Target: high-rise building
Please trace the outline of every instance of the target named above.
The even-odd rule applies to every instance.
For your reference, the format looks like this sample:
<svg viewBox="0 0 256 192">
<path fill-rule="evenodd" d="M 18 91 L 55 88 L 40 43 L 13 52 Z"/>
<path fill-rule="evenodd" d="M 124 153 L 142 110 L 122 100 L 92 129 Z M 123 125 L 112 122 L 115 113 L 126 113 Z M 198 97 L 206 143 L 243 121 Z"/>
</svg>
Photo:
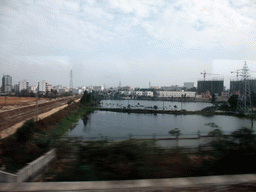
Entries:
<svg viewBox="0 0 256 192">
<path fill-rule="evenodd" d="M 31 85 L 29 88 L 29 92 L 31 92 L 36 93 L 37 91 L 37 86 L 35 85 Z"/>
<path fill-rule="evenodd" d="M 28 90 L 29 84 L 30 83 L 25 80 L 21 81 L 18 83 L 19 88 L 19 92 L 21 92 L 23 90 Z"/>
<path fill-rule="evenodd" d="M 19 85 L 18 84 L 14 84 L 13 88 L 14 86 L 14 91 L 16 94 L 19 93 Z"/>
<path fill-rule="evenodd" d="M 41 92 L 46 92 L 47 90 L 47 82 L 44 80 L 40 82 L 38 82 L 38 91 Z"/>
<path fill-rule="evenodd" d="M 230 81 L 230 94 L 234 94 L 238 92 L 241 94 L 244 94 L 245 85 L 244 81 L 240 81 L 242 80 L 238 81 Z M 256 93 L 256 79 L 248 79 L 247 81 L 249 85 L 250 89 L 250 91 Z"/>
<path fill-rule="evenodd" d="M 12 92 L 12 77 L 9 75 L 3 75 L 2 80 L 2 92 L 4 93 L 8 93 Z"/>
<path fill-rule="evenodd" d="M 47 89 L 50 93 L 53 88 L 53 86 L 49 84 L 47 85 Z"/>
<path fill-rule="evenodd" d="M 198 94 L 204 93 L 208 91 L 210 91 L 211 96 L 213 94 L 218 94 L 218 96 L 221 96 L 221 94 L 224 90 L 224 81 L 222 80 L 214 80 L 210 81 L 198 81 Z"/>
</svg>

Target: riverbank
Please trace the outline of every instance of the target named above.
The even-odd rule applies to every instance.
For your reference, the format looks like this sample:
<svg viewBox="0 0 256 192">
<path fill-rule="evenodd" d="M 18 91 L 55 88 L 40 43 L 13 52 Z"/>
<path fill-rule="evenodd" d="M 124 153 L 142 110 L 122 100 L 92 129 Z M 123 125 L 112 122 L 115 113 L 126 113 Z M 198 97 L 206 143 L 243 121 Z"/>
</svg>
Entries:
<svg viewBox="0 0 256 192">
<path fill-rule="evenodd" d="M 7 171 L 11 172 L 11 173 L 15 172 L 23 167 L 28 163 L 32 161 L 51 149 L 56 147 L 58 144 L 58 139 L 64 134 L 71 128 L 74 127 L 78 120 L 85 114 L 91 111 L 95 110 L 95 108 L 81 106 L 80 103 L 72 103 L 61 110 L 47 117 L 36 122 L 35 123 L 32 119 L 30 125 L 34 125 L 29 127 L 30 131 L 26 131 L 27 127 L 23 127 L 24 125 L 18 129 L 21 133 L 17 136 L 17 132 L 9 137 L 2 139 L 2 153 L 3 165 L 5 165 Z M 21 141 L 20 136 L 27 139 Z"/>
<path fill-rule="evenodd" d="M 211 100 L 207 98 L 188 98 L 184 99 L 178 98 L 159 98 L 143 97 L 145 98 L 140 98 L 130 99 L 122 98 L 118 99 L 114 98 L 105 98 L 101 100 L 129 100 L 131 101 L 136 100 L 144 101 L 142 100 L 151 101 L 165 101 L 180 102 L 184 102 L 184 103 L 188 102 L 211 103 Z M 227 99 L 216 99 L 216 101 L 227 101 Z"/>
<path fill-rule="evenodd" d="M 3 130 L 2 132 L 1 130 L 1 135 L 2 139 L 7 137 L 15 133 L 17 130 L 19 128 L 28 120 L 32 118 L 25 118 L 24 120 L 8 128 Z M 62 106 L 51 109 L 51 110 L 44 113 L 42 113 L 38 115 L 38 119 L 41 120 L 47 117 L 52 115 L 57 112 L 67 107 L 69 105 L 67 104 L 63 105 Z M 79 102 L 80 99 L 78 99 L 73 102 Z M 36 117 L 33 116 L 34 120 Z"/>
<path fill-rule="evenodd" d="M 207 116 L 218 115 L 222 115 L 240 117 L 245 117 L 252 118 L 235 112 L 227 112 L 223 111 L 223 112 L 218 111 L 210 112 L 206 112 L 201 110 L 195 111 L 177 110 L 155 110 L 141 109 L 137 109 L 119 108 L 97 108 L 97 110 L 104 111 L 109 111 L 127 113 L 141 113 L 158 114 L 165 114 L 182 115 L 203 115 Z M 256 118 L 254 115 L 254 119 Z"/>
</svg>

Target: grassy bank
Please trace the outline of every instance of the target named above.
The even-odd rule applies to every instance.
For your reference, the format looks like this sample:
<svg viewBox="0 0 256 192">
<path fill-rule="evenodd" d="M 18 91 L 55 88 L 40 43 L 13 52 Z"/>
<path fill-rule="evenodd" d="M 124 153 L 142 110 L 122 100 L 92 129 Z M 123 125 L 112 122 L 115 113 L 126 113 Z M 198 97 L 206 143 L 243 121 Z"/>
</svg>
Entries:
<svg viewBox="0 0 256 192">
<path fill-rule="evenodd" d="M 47 151 L 56 146 L 60 137 L 67 132 L 70 128 L 74 127 L 79 119 L 86 114 L 91 112 L 95 110 L 95 108 L 87 107 L 83 106 L 78 103 L 73 103 L 65 108 L 50 116 L 36 122 L 32 120 L 25 122 L 23 126 L 16 131 L 16 133 L 2 140 L 2 154 L 3 164 L 6 168 L 6 170 L 13 173 L 25 166 L 30 162 L 34 160 L 42 155 Z"/>
</svg>

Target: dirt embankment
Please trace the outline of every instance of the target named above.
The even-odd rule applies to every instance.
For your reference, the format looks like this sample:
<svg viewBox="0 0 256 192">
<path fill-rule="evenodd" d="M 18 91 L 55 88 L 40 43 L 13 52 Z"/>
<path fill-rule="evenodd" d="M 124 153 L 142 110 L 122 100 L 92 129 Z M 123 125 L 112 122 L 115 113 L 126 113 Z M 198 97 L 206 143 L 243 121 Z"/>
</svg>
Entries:
<svg viewBox="0 0 256 192">
<path fill-rule="evenodd" d="M 6 110 L 11 110 L 22 107 L 32 105 L 30 104 L 35 104 L 36 100 L 36 98 L 34 97 L 16 97 L 4 96 L 0 96 L 0 107 L 1 111 Z M 41 103 L 46 102 L 50 99 L 44 98 L 40 98 L 39 102 Z"/>
<path fill-rule="evenodd" d="M 20 127 L 24 122 L 25 121 L 32 118 L 35 118 L 36 114 L 35 108 L 35 104 L 29 106 L 15 109 L 13 110 L 4 111 L 0 112 L 0 130 L 2 133 L 2 139 L 7 133 L 7 135 L 12 134 L 13 131 L 10 132 L 10 129 L 16 131 L 16 129 Z M 38 119 L 46 118 L 49 114 L 50 115 L 67 106 L 67 102 L 71 99 L 76 99 L 74 98 L 63 98 L 65 99 L 61 99 L 53 101 L 49 101 L 45 103 L 42 103 L 38 105 Z M 4 133 L 4 130 L 6 130 L 6 133 Z"/>
</svg>

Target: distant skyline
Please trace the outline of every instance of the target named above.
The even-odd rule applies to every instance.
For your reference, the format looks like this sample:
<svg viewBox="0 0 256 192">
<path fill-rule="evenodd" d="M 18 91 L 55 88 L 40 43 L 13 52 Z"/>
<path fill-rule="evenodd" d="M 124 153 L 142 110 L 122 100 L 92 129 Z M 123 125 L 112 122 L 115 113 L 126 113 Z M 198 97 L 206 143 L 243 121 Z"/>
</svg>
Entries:
<svg viewBox="0 0 256 192">
<path fill-rule="evenodd" d="M 36 85 L 39 81 L 46 80 L 49 84 L 56 85 L 60 84 L 69 86 L 69 78 L 70 70 L 74 71 L 73 86 L 105 85 L 109 87 L 117 87 L 120 80 L 123 86 L 128 85 L 135 87 L 148 87 L 149 83 L 153 86 L 166 86 L 177 85 L 182 86 L 184 82 L 196 82 L 203 79 L 201 72 L 220 74 L 215 76 L 206 75 L 206 80 L 217 79 L 224 79 L 225 86 L 229 87 L 229 79 L 236 79 L 236 75 L 230 72 L 241 68 L 246 60 L 251 71 L 256 71 L 256 0 L 179 0 L 173 1 L 155 0 L 37 0 L 0 0 L 0 73 L 13 76 L 13 85 L 25 79 L 32 85 Z M 252 72 L 251 77 L 256 79 L 256 73 Z"/>
</svg>

